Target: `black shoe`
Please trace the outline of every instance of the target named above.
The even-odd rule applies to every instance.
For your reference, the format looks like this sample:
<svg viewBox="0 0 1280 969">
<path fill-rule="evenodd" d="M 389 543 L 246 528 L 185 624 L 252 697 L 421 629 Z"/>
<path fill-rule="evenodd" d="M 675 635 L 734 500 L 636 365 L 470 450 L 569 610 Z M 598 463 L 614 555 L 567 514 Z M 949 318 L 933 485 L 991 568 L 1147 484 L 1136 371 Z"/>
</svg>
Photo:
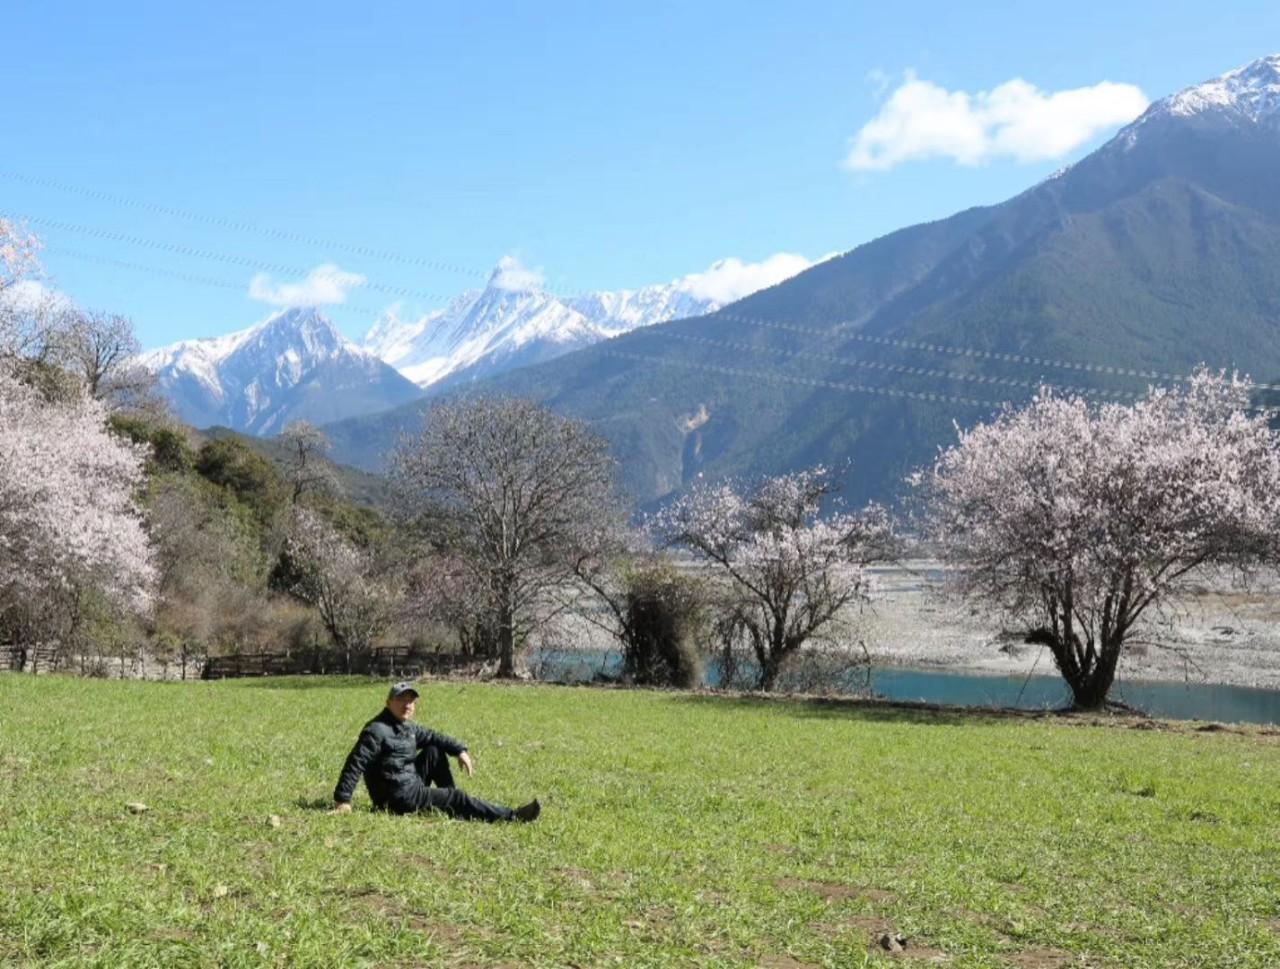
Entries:
<svg viewBox="0 0 1280 969">
<path fill-rule="evenodd" d="M 534 800 L 518 808 L 513 811 L 513 819 L 522 822 L 531 822 L 539 817 L 541 809 L 539 801 L 535 798 Z"/>
</svg>

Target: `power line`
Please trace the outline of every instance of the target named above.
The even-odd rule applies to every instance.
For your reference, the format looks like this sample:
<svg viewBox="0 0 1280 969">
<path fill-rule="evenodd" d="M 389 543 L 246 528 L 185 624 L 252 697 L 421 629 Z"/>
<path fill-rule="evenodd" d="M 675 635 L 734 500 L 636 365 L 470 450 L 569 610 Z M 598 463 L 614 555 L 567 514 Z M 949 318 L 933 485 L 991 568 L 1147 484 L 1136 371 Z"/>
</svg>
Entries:
<svg viewBox="0 0 1280 969">
<path fill-rule="evenodd" d="M 191 283 L 234 291 L 243 295 L 245 291 L 245 284 L 195 274 L 125 261 L 72 249 L 51 246 L 47 251 L 80 260 L 169 278 Z M 360 303 L 344 302 L 336 305 L 370 314 L 375 317 L 380 316 L 383 311 Z"/>
<path fill-rule="evenodd" d="M 12 171 L 0 170 L 0 177 L 12 181 L 54 189 L 62 192 L 197 223 L 249 233 L 273 239 L 344 251 L 358 255 L 474 277 L 487 278 L 488 271 L 481 272 L 449 262 L 404 255 L 394 251 L 340 241 L 325 239 L 259 225 L 246 221 L 207 215 L 173 207 L 156 204 L 122 195 L 76 186 L 56 180 Z"/>
<path fill-rule="evenodd" d="M 756 380 L 769 380 L 808 387 L 872 394 L 883 397 L 905 398 L 934 403 L 956 403 L 971 407 L 1000 408 L 1013 401 L 995 401 L 927 390 L 909 390 L 893 387 L 880 387 L 843 380 L 830 380 L 780 374 L 776 371 L 750 370 L 670 357 L 662 357 L 609 349 L 600 349 L 601 355 L 663 366 L 673 366 Z M 1094 388 L 1071 387 L 1066 385 L 1036 384 L 1034 390 L 1042 386 L 1084 397 L 1101 397 L 1108 393 Z M 1269 418 L 1280 415 L 1280 407 L 1247 407 L 1244 411 Z M 919 370 L 913 374 L 931 380 L 936 374 L 952 380 L 956 375 L 949 371 L 932 371 L 931 375 Z M 716 340 L 694 337 L 689 342 L 707 343 L 728 348 L 736 348 L 739 344 L 722 343 Z M 1143 394 L 1123 392 L 1112 392 L 1137 401 Z M 1034 385 L 1015 381 L 1013 385 L 1030 388 Z M 828 361 L 840 363 L 839 358 L 827 358 Z"/>
<path fill-rule="evenodd" d="M 942 402 L 995 409 L 1009 402 L 966 397 L 955 394 L 907 390 L 842 381 L 798 377 L 771 372 L 727 367 L 695 361 L 679 360 L 601 348 L 602 355 L 618 358 L 791 384 L 931 402 Z M 754 345 L 672 333 L 665 334 L 689 342 L 740 350 L 762 351 L 766 349 L 783 355 L 813 359 L 843 366 L 855 366 L 929 379 L 963 380 L 994 385 L 1032 389 L 1049 386 L 1061 391 L 1096 397 L 1107 396 L 1138 400 L 1142 395 L 1132 392 L 1103 390 L 1014 380 L 1010 378 L 988 377 L 900 365 L 894 365 L 782 348 L 762 348 Z M 59 248 L 59 254 L 115 267 L 159 275 L 187 282 L 243 292 L 242 284 Z M 1280 407 L 1249 408 L 1248 412 L 1271 417 L 1280 415 Z M 343 303 L 344 307 L 377 314 L 381 312 L 359 304 Z"/>
<path fill-rule="evenodd" d="M 1095 398 L 1136 400 L 1145 395 L 1132 391 L 1110 390 L 979 374 L 971 374 L 825 354 L 817 352 L 718 340 L 668 331 L 665 336 L 686 342 L 721 347 L 737 351 L 764 352 L 904 375 L 1027 389 L 1049 386 L 1060 391 Z M 49 250 L 70 257 L 116 267 L 244 293 L 243 284 L 56 247 Z M 725 313 L 721 311 L 718 315 L 750 325 L 778 330 L 828 337 L 831 331 Z M 889 396 L 915 396 L 929 400 L 945 398 L 974 405 L 997 406 L 995 402 L 957 396 L 932 394 L 920 395 L 894 390 Z M 870 393 L 890 391 L 862 385 L 827 381 L 818 385 L 839 389 L 860 389 Z M 340 306 L 377 317 L 384 311 L 356 302 L 343 302 Z M 1280 408 L 1260 408 L 1250 408 L 1254 414 L 1280 414 Z M 993 360 L 1002 355 L 975 353 L 964 354 Z M 1275 385 L 1251 384 L 1255 389 L 1274 389 Z M 894 345 L 910 341 L 877 341 Z M 770 379 L 801 380 L 778 376 Z M 619 351 L 609 351 L 611 355 L 617 356 Z"/>
<path fill-rule="evenodd" d="M 840 338 L 907 351 L 966 357 L 1036 367 L 1044 367 L 1116 377 L 1182 382 L 1189 382 L 1190 375 L 1042 357 L 848 332 L 861 321 L 833 318 L 828 329 L 750 317 L 734 311 L 720 309 L 713 312 L 716 317 L 755 326 L 813 335 L 832 340 Z M 489 273 L 449 263 L 407 256 L 392 251 L 315 238 L 250 223 L 173 208 L 40 177 L 0 169 L 0 178 L 53 188 L 57 190 L 210 225 L 257 233 L 269 238 L 319 245 L 408 264 L 484 277 Z M 310 271 L 218 252 L 140 238 L 108 230 L 36 217 L 26 217 L 26 221 L 115 241 L 272 272 L 304 276 Z M 446 302 L 454 297 L 403 287 L 367 282 L 360 287 L 397 296 Z M 529 293 L 542 292 L 564 300 L 583 294 L 558 293 L 547 290 L 524 290 Z M 1280 384 L 1253 383 L 1257 390 L 1280 391 Z M 368 310 L 378 316 L 382 310 Z M 130 268 L 141 269 L 137 264 L 129 264 Z"/>
<path fill-rule="evenodd" d="M 749 325 L 817 336 L 829 340 L 843 339 L 904 350 L 974 358 L 1025 365 L 1140 379 L 1162 380 L 1184 383 L 1190 381 L 1191 375 L 1130 368 L 983 350 L 959 346 L 898 339 L 847 332 L 848 328 L 857 325 L 856 321 L 832 319 L 833 326 L 825 329 L 784 322 L 768 321 L 727 310 L 715 311 L 715 316 Z M 1280 384 L 1251 382 L 1251 386 L 1260 390 L 1280 390 Z"/>
<path fill-rule="evenodd" d="M 124 243 L 140 247 L 240 266 L 247 268 L 305 278 L 311 270 L 210 250 L 191 247 L 180 244 L 147 239 L 119 232 L 58 220 L 9 212 L 5 212 L 6 217 L 57 230 L 73 232 L 108 241 Z M 433 302 L 445 302 L 453 298 L 436 293 L 372 282 L 366 279 L 352 287 L 382 292 L 398 297 L 423 299 Z"/>
<path fill-rule="evenodd" d="M 971 398 L 943 393 L 905 390 L 900 388 L 882 387 L 849 382 L 791 376 L 773 372 L 752 370 L 634 353 L 623 351 L 604 349 L 599 352 L 605 356 L 734 376 L 799 385 L 822 389 L 829 389 L 932 402 L 952 403 L 970 406 L 997 408 L 1004 402 Z"/>
<path fill-rule="evenodd" d="M 1142 395 L 1136 392 L 1083 387 L 1072 385 L 950 371 L 881 362 L 778 347 L 718 340 L 690 335 L 670 333 L 669 337 L 688 342 L 750 352 L 769 352 L 791 357 L 811 359 L 830 364 L 876 370 L 910 376 L 918 376 L 1036 390 L 1043 386 L 1084 396 L 1120 399 L 1136 399 Z"/>
</svg>

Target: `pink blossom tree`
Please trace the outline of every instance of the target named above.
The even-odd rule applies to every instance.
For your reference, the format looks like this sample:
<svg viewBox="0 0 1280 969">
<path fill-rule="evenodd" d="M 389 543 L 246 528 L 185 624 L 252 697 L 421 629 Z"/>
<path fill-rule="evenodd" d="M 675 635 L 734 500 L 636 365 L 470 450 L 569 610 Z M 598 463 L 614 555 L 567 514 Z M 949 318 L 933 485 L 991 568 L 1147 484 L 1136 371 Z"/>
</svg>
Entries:
<svg viewBox="0 0 1280 969">
<path fill-rule="evenodd" d="M 0 365 L 0 613 L 46 599 L 74 585 L 93 584 L 119 607 L 145 613 L 152 605 L 156 575 L 149 539 L 134 499 L 143 482 L 143 451 L 107 432 L 104 406 L 84 395 L 52 403 Z"/>
<path fill-rule="evenodd" d="M 892 528 L 885 510 L 873 505 L 857 513 L 835 511 L 821 517 L 823 503 L 834 490 L 829 472 L 822 467 L 768 479 L 747 495 L 727 484 L 696 489 L 657 516 L 652 525 L 665 544 L 684 547 L 722 573 L 730 588 L 729 608 L 736 624 L 745 632 L 759 665 L 758 687 L 772 689 L 785 661 L 827 628 L 852 603 L 867 598 L 870 583 L 865 567 L 892 555 Z"/>
<path fill-rule="evenodd" d="M 298 598 L 314 606 L 336 647 L 345 653 L 348 670 L 354 655 L 368 652 L 391 621 L 393 600 L 392 592 L 378 574 L 377 564 L 373 555 L 344 538 L 336 529 L 312 510 L 300 505 L 294 507 L 284 552 L 290 565 L 289 590 Z"/>
<path fill-rule="evenodd" d="M 36 256 L 40 246 L 36 238 L 25 233 L 11 221 L 0 218 L 0 360 L 10 361 L 23 357 L 41 358 L 51 351 L 51 343 L 47 338 L 52 329 L 61 304 L 41 289 L 21 293 L 18 285 L 36 274 L 39 268 Z"/>
<path fill-rule="evenodd" d="M 35 237 L 25 232 L 10 220 L 0 218 L 0 293 L 25 278 L 37 268 L 36 255 L 40 248 L 40 243 Z"/>
<path fill-rule="evenodd" d="M 961 593 L 998 609 L 1032 629 L 1028 639 L 1048 646 L 1078 709 L 1104 706 L 1125 646 L 1144 617 L 1177 590 L 1178 581 L 1201 566 L 1241 568 L 1275 561 L 1280 550 L 1280 452 L 1263 416 L 1250 416 L 1247 383 L 1201 370 L 1182 390 L 1152 389 L 1146 398 L 1131 406 L 1111 404 L 1095 409 L 1079 398 L 1060 398 L 1045 389 L 1023 410 L 1008 409 L 991 422 L 960 432 L 960 442 L 942 453 L 932 469 L 913 478 L 926 500 L 925 534 L 937 543 L 945 560 L 959 567 L 957 586 Z"/>
</svg>

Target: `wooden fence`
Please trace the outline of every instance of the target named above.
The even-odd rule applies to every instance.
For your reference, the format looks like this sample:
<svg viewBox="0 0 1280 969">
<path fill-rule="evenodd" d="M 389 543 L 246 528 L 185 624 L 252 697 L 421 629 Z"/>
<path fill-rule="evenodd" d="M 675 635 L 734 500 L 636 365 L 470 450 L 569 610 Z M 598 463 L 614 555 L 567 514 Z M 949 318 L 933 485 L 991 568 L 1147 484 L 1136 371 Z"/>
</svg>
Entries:
<svg viewBox="0 0 1280 969">
<path fill-rule="evenodd" d="M 463 654 L 436 652 L 408 646 L 379 647 L 367 653 L 347 655 L 320 648 L 289 651 L 244 653 L 198 659 L 189 657 L 186 668 L 189 673 L 207 679 L 292 675 L 351 673 L 393 678 L 454 672 L 476 663 L 478 659 Z M 57 646 L 0 644 L 0 671 L 40 673 L 63 669 L 74 672 L 77 657 L 60 656 Z M 104 661 L 100 656 L 93 666 L 109 675 L 114 673 L 115 659 Z M 170 660 L 166 665 L 152 657 L 149 664 L 155 670 L 179 665 L 178 661 Z M 126 671 L 122 663 L 118 676 L 140 675 L 135 663 Z M 82 661 L 79 672 L 86 672 Z"/>
<path fill-rule="evenodd" d="M 445 673 L 454 671 L 474 662 L 474 658 L 452 653 L 429 652 L 409 647 L 380 647 L 367 653 L 348 656 L 328 650 L 306 650 L 290 652 L 268 652 L 246 653 L 207 658 L 201 674 L 203 679 L 335 673 L 354 673 L 390 677 Z"/>
<path fill-rule="evenodd" d="M 35 672 L 52 670 L 58 658 L 57 647 L 52 645 L 29 645 L 0 644 L 0 670 L 5 670 Z"/>
</svg>

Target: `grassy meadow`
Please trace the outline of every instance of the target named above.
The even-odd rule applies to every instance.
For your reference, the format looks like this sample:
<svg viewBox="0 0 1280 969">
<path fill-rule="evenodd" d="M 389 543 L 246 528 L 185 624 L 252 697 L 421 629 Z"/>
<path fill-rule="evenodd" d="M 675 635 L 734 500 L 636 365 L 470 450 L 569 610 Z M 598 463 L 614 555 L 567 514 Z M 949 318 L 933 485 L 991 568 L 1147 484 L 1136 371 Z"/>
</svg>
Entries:
<svg viewBox="0 0 1280 969">
<path fill-rule="evenodd" d="M 326 813 L 340 766 L 361 725 L 380 708 L 386 684 L 351 678 L 165 683 L 0 675 L 0 964 L 23 966 L 759 966 L 1266 967 L 1280 966 L 1280 735 L 1262 730 L 1133 729 L 1133 723 L 900 710 L 869 705 L 435 681 L 419 703 L 418 721 L 469 742 L 478 771 L 464 786 L 478 796 L 514 805 L 538 794 L 546 810 L 535 825 L 493 825 L 372 814 L 362 786 L 350 816 Z M 903 954 L 882 953 L 874 941 L 887 932 L 907 938 Z"/>
</svg>

